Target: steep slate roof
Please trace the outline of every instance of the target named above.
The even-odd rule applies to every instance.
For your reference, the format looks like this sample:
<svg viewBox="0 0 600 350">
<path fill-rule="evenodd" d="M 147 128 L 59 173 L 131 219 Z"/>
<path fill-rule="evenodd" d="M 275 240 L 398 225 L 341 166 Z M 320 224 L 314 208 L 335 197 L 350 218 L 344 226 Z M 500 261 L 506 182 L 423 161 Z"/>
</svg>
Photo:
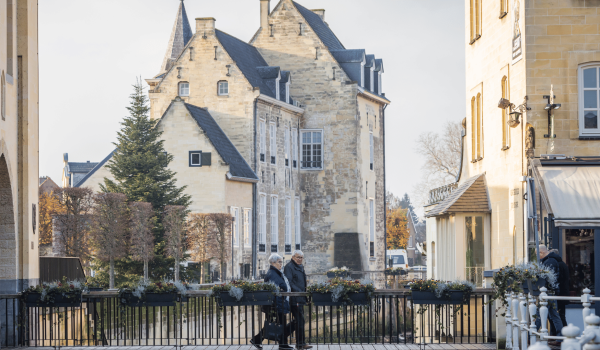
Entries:
<svg viewBox="0 0 600 350">
<path fill-rule="evenodd" d="M 439 216 L 459 212 L 491 212 L 485 181 L 485 174 L 483 173 L 472 177 L 467 180 L 460 186 L 448 197 L 438 204 L 432 211 L 427 214 L 427 217 Z"/>
<path fill-rule="evenodd" d="M 193 35 L 183 1 L 181 1 L 171 35 L 165 56 L 161 68 L 161 73 L 168 71 L 183 51 L 185 47 Z"/>
<path fill-rule="evenodd" d="M 338 39 L 333 32 L 329 27 L 323 20 L 319 15 L 297 3 L 298 2 L 293 2 L 294 5 L 305 19 L 310 26 L 316 34 L 327 47 L 331 50 L 344 50 L 345 48 Z"/>
<path fill-rule="evenodd" d="M 187 109 L 200 127 L 205 133 L 221 157 L 230 167 L 230 174 L 235 177 L 245 178 L 254 180 L 258 180 L 257 176 L 227 136 L 208 111 L 193 105 L 185 103 Z"/>
<path fill-rule="evenodd" d="M 93 169 L 98 163 L 84 162 L 68 162 L 69 169 L 71 173 L 87 173 Z"/>
<path fill-rule="evenodd" d="M 252 86 L 260 88 L 260 93 L 270 97 L 275 98 L 275 91 L 270 88 L 259 71 L 260 66 L 262 71 L 266 68 L 272 68 L 271 71 L 275 68 L 280 69 L 277 67 L 269 67 L 268 64 L 259 52 L 255 47 L 219 30 L 215 30 L 216 37 Z"/>
<path fill-rule="evenodd" d="M 105 157 L 101 162 L 97 163 L 93 163 L 93 164 L 97 164 L 81 179 L 80 180 L 80 181 L 73 186 L 75 187 L 79 187 L 88 179 L 110 159 L 113 155 L 116 150 L 115 148 L 107 157 Z"/>
</svg>

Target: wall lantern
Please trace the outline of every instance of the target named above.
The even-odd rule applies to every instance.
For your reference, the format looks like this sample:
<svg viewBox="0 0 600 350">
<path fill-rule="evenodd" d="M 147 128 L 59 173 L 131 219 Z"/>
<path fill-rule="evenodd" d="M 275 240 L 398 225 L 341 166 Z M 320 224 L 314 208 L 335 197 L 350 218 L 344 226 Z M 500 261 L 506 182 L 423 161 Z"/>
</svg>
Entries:
<svg viewBox="0 0 600 350">
<path fill-rule="evenodd" d="M 508 108 L 513 112 L 509 113 L 510 117 L 507 123 L 511 128 L 517 127 L 520 123 L 520 119 L 525 110 L 531 110 L 531 108 L 527 106 L 527 101 L 529 97 L 525 96 L 524 101 L 520 106 L 516 106 L 507 99 L 501 98 L 498 104 L 498 108 L 504 109 Z"/>
</svg>

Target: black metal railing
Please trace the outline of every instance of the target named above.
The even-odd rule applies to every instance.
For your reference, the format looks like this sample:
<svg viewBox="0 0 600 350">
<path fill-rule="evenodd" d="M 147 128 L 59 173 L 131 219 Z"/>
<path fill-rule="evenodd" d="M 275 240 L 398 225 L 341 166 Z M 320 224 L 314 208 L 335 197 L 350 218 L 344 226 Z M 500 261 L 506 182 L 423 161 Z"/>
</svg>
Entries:
<svg viewBox="0 0 600 350">
<path fill-rule="evenodd" d="M 219 307 L 213 298 L 205 291 L 191 291 L 172 307 L 122 307 L 115 292 L 94 292 L 83 295 L 81 307 L 58 308 L 36 307 L 21 308 L 18 296 L 2 296 L 3 309 L 0 313 L 3 318 L 1 347 L 33 346 L 121 346 L 249 344 L 250 339 L 260 331 L 265 320 L 260 306 Z M 496 341 L 490 308 L 487 304 L 491 291 L 479 290 L 471 295 L 470 302 L 464 305 L 414 305 L 407 290 L 376 290 L 369 306 L 326 306 L 304 305 L 306 342 L 311 344 L 372 343 L 483 343 Z M 289 343 L 294 343 L 300 329 L 294 329 Z M 286 314 L 285 325 L 291 322 L 291 314 Z M 289 296 L 300 296 L 306 293 L 283 293 Z"/>
</svg>

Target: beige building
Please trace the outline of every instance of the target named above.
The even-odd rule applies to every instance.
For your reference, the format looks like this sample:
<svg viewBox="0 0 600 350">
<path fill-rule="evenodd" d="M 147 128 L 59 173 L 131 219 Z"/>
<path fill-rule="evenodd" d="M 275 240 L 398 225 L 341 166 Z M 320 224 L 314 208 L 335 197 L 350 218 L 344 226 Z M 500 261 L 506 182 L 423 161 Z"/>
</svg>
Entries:
<svg viewBox="0 0 600 350">
<path fill-rule="evenodd" d="M 309 272 L 322 272 L 334 266 L 350 266 L 355 270 L 382 270 L 384 265 L 384 108 L 389 103 L 382 91 L 383 62 L 362 50 L 346 50 L 324 20 L 324 10 L 309 10 L 290 0 L 282 0 L 270 11 L 270 0 L 256 2 L 261 27 L 248 44 L 216 28 L 216 19 L 209 17 L 197 18 L 193 35 L 184 6 L 180 5 L 166 55 L 157 76 L 148 80 L 152 119 L 162 119 L 159 125 L 169 131 L 163 134 L 167 151 L 185 163 L 191 151 L 210 151 L 210 144 L 202 141 L 203 133 L 184 139 L 185 113 L 177 114 L 182 123 L 164 122 L 173 106 L 183 104 L 205 109 L 250 167 L 256 182 L 226 172 L 228 164 L 213 160 L 208 180 L 197 179 L 189 166 L 176 169 L 179 185 L 188 184 L 187 193 L 192 195 L 192 212 L 230 212 L 240 224 L 238 231 L 243 238 L 234 248 L 235 266 L 251 263 L 256 272 L 268 269 L 267 257 L 272 253 L 278 253 L 289 259 L 294 249 L 302 249 L 310 261 Z M 99 165 L 76 185 L 92 187 L 104 178 L 95 174 L 107 168 Z"/>
<path fill-rule="evenodd" d="M 0 293 L 14 294 L 35 283 L 39 280 L 37 214 L 39 177 L 38 170 L 38 101 L 39 91 L 38 58 L 38 11 L 37 0 L 0 0 L 0 166 Z"/>
<path fill-rule="evenodd" d="M 558 249 L 573 272 L 581 264 L 589 264 L 593 251 L 586 254 L 588 261 L 579 261 L 579 253 L 574 254 L 569 245 L 574 244 L 568 229 L 559 229 L 561 212 L 550 210 L 553 189 L 542 179 L 551 167 L 563 177 L 560 187 L 570 180 L 573 189 L 578 182 L 594 185 L 600 182 L 600 178 L 594 171 L 564 179 L 566 171 L 581 174 L 581 159 L 587 160 L 587 165 L 594 165 L 589 156 L 600 156 L 600 128 L 598 103 L 600 60 L 600 14 L 598 4 L 593 1 L 572 1 L 466 0 L 466 95 L 467 115 L 464 121 L 462 170 L 456 183 L 431 191 L 429 205 L 425 208 L 427 219 L 428 276 L 448 280 L 466 278 L 482 285 L 484 271 L 536 258 L 536 231 L 538 241 Z M 576 195 L 592 204 L 600 197 L 599 193 L 573 190 L 568 196 Z M 574 208 L 575 216 L 590 211 Z M 498 103 L 501 98 L 510 100 L 503 105 Z M 533 211 L 533 193 L 537 204 Z M 600 206 L 594 210 L 600 214 Z"/>
</svg>

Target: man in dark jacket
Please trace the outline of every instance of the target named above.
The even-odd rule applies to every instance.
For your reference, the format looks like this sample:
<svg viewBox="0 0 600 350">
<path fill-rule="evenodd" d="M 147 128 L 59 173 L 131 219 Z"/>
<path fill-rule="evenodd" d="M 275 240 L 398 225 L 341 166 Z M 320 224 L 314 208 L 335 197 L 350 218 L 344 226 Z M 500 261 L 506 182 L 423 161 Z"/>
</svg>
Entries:
<svg viewBox="0 0 600 350">
<path fill-rule="evenodd" d="M 303 264 L 304 256 L 303 252 L 299 250 L 295 250 L 293 253 L 292 260 L 284 267 L 284 273 L 290 284 L 292 292 L 306 292 L 307 280 Z M 312 346 L 305 344 L 305 329 L 304 306 L 307 302 L 307 298 L 302 296 L 303 297 L 291 297 L 290 304 L 291 313 L 293 315 L 292 330 L 296 332 L 296 339 L 297 349 L 310 349 Z"/>
<path fill-rule="evenodd" d="M 568 276 L 566 282 L 561 280 L 559 263 L 563 261 L 561 258 L 556 252 L 550 252 L 545 245 L 540 245 L 539 248 L 540 259 L 542 264 L 552 270 L 556 274 L 558 287 L 554 291 L 556 295 L 560 295 L 561 289 L 565 287 L 568 289 Z M 555 300 L 549 300 L 547 305 L 548 309 L 548 318 L 554 327 L 556 333 L 554 335 L 562 336 L 563 322 L 560 317 L 557 304 Z M 539 309 L 538 309 L 536 321 L 536 325 L 538 329 L 541 327 L 541 320 L 539 317 Z M 558 342 L 550 341 L 549 345 L 558 345 Z"/>
<path fill-rule="evenodd" d="M 557 296 L 569 296 L 569 292 L 570 280 L 568 267 L 561 257 L 556 249 L 553 249 L 540 261 L 547 266 L 551 267 L 557 274 L 559 288 L 555 291 Z M 566 305 L 570 302 L 563 300 L 558 300 L 557 303 L 559 315 L 563 324 L 563 326 L 567 324 L 566 319 Z M 540 253 L 545 247 L 540 246 Z M 552 323 L 551 326 L 554 328 Z"/>
</svg>

